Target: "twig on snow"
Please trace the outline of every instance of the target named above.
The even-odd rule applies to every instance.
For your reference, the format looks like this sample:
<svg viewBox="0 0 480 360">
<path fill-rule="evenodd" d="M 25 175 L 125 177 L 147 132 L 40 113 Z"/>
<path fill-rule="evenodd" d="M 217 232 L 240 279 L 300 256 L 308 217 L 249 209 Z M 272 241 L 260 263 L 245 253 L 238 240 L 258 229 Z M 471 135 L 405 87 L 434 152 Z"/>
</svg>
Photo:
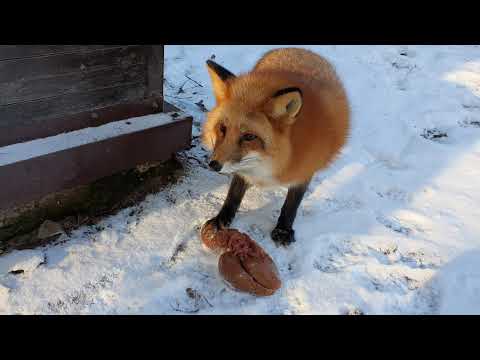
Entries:
<svg viewBox="0 0 480 360">
<path fill-rule="evenodd" d="M 191 78 L 187 75 L 185 75 L 186 78 L 190 80 L 196 84 L 201 87 L 203 87 L 203 85 Z"/>
</svg>

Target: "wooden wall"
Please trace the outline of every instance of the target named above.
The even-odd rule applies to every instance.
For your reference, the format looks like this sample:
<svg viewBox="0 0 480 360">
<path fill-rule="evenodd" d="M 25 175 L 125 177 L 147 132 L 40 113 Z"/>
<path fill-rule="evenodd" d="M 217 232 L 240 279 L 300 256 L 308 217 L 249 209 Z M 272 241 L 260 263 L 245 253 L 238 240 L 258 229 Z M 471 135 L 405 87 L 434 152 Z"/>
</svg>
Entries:
<svg viewBox="0 0 480 360">
<path fill-rule="evenodd" d="M 53 135 L 67 131 L 77 130 L 89 126 L 96 126 L 110 121 L 162 111 L 163 97 L 163 46 L 124 45 L 0 45 L 0 146 L 16 143 Z M 102 109 L 102 117 L 94 110 Z"/>
<path fill-rule="evenodd" d="M 127 45 L 0 45 L 0 147 L 126 119 L 166 111 L 178 111 L 170 116 L 176 120 L 142 131 L 138 131 L 6 165 L 0 167 L 0 210 L 38 199 L 48 194 L 91 182 L 103 177 L 128 169 L 145 162 L 166 160 L 174 153 L 189 147 L 191 139 L 192 118 L 163 102 L 163 46 Z"/>
</svg>

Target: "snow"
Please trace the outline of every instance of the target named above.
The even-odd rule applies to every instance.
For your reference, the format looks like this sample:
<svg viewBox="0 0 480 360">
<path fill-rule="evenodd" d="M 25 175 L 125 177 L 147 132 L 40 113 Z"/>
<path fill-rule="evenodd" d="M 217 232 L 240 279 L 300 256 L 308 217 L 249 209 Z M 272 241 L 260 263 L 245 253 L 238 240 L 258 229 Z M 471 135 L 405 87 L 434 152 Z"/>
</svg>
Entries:
<svg viewBox="0 0 480 360">
<path fill-rule="evenodd" d="M 108 123 L 102 126 L 86 128 L 45 138 L 36 139 L 31 141 L 0 147 L 0 166 L 2 166 L 21 161 L 41 156 L 71 148 L 102 140 L 148 129 L 154 127 L 178 121 L 181 117 L 176 120 L 167 114 L 155 114 Z"/>
<path fill-rule="evenodd" d="M 19 251 L 8 254 L 2 257 L 2 261 L 0 263 L 0 274 L 4 275 L 10 272 L 19 271 L 30 272 L 37 268 L 39 264 L 43 262 L 44 258 L 43 254 L 37 250 L 25 250 L 23 251 Z"/>
<path fill-rule="evenodd" d="M 198 235 L 199 227 L 219 210 L 226 195 L 229 179 L 208 170 L 204 163 L 208 155 L 194 138 L 196 146 L 181 157 L 188 171 L 180 181 L 132 208 L 123 210 L 92 227 L 83 227 L 73 232 L 67 242 L 29 251 L 17 251 L 0 257 L 0 313 L 43 314 L 443 314 L 480 314 L 480 166 L 480 46 L 305 46 L 331 59 L 344 82 L 352 105 L 353 127 L 351 139 L 336 163 L 316 176 L 301 206 L 295 225 L 297 242 L 288 248 L 277 248 L 269 238 L 287 190 L 261 191 L 255 188 L 248 191 L 232 226 L 250 234 L 276 261 L 284 286 L 273 297 L 259 298 L 232 291 L 222 282 L 217 269 L 218 256 L 203 250 Z M 249 70 L 264 52 L 277 46 L 166 46 L 166 100 L 194 116 L 193 136 L 198 136 L 205 117 L 202 107 L 211 108 L 214 101 L 204 61 L 214 55 L 217 61 L 236 73 Z M 10 269 L 24 269 L 24 273 L 12 274 Z"/>
</svg>

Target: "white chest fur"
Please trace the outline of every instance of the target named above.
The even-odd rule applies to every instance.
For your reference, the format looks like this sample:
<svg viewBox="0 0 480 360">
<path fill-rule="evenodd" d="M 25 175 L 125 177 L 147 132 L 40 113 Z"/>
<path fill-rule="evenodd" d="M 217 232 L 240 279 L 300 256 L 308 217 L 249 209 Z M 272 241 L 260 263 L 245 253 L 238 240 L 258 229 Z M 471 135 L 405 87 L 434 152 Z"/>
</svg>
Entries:
<svg viewBox="0 0 480 360">
<path fill-rule="evenodd" d="M 277 187 L 279 184 L 277 180 L 273 177 L 272 166 L 268 162 L 264 161 L 264 162 L 258 164 L 258 166 L 253 167 L 239 170 L 238 173 L 240 175 L 248 182 L 253 185 L 261 187 Z"/>
</svg>

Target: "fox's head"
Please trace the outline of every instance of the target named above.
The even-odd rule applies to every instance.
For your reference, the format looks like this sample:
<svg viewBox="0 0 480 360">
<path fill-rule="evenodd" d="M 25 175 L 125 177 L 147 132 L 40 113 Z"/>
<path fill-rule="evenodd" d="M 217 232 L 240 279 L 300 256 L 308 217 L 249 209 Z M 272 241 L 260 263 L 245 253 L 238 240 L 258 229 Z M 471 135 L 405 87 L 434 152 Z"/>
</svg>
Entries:
<svg viewBox="0 0 480 360">
<path fill-rule="evenodd" d="M 302 107 L 302 93 L 298 87 L 283 87 L 275 85 L 268 76 L 249 74 L 238 77 L 215 62 L 208 60 L 207 65 L 211 79 L 216 100 L 216 105 L 209 113 L 203 129 L 202 138 L 204 145 L 213 152 L 209 164 L 212 170 L 222 173 L 237 173 L 248 177 L 261 179 L 275 176 L 279 172 L 289 159 L 291 146 L 289 138 L 290 129 Z"/>
</svg>

